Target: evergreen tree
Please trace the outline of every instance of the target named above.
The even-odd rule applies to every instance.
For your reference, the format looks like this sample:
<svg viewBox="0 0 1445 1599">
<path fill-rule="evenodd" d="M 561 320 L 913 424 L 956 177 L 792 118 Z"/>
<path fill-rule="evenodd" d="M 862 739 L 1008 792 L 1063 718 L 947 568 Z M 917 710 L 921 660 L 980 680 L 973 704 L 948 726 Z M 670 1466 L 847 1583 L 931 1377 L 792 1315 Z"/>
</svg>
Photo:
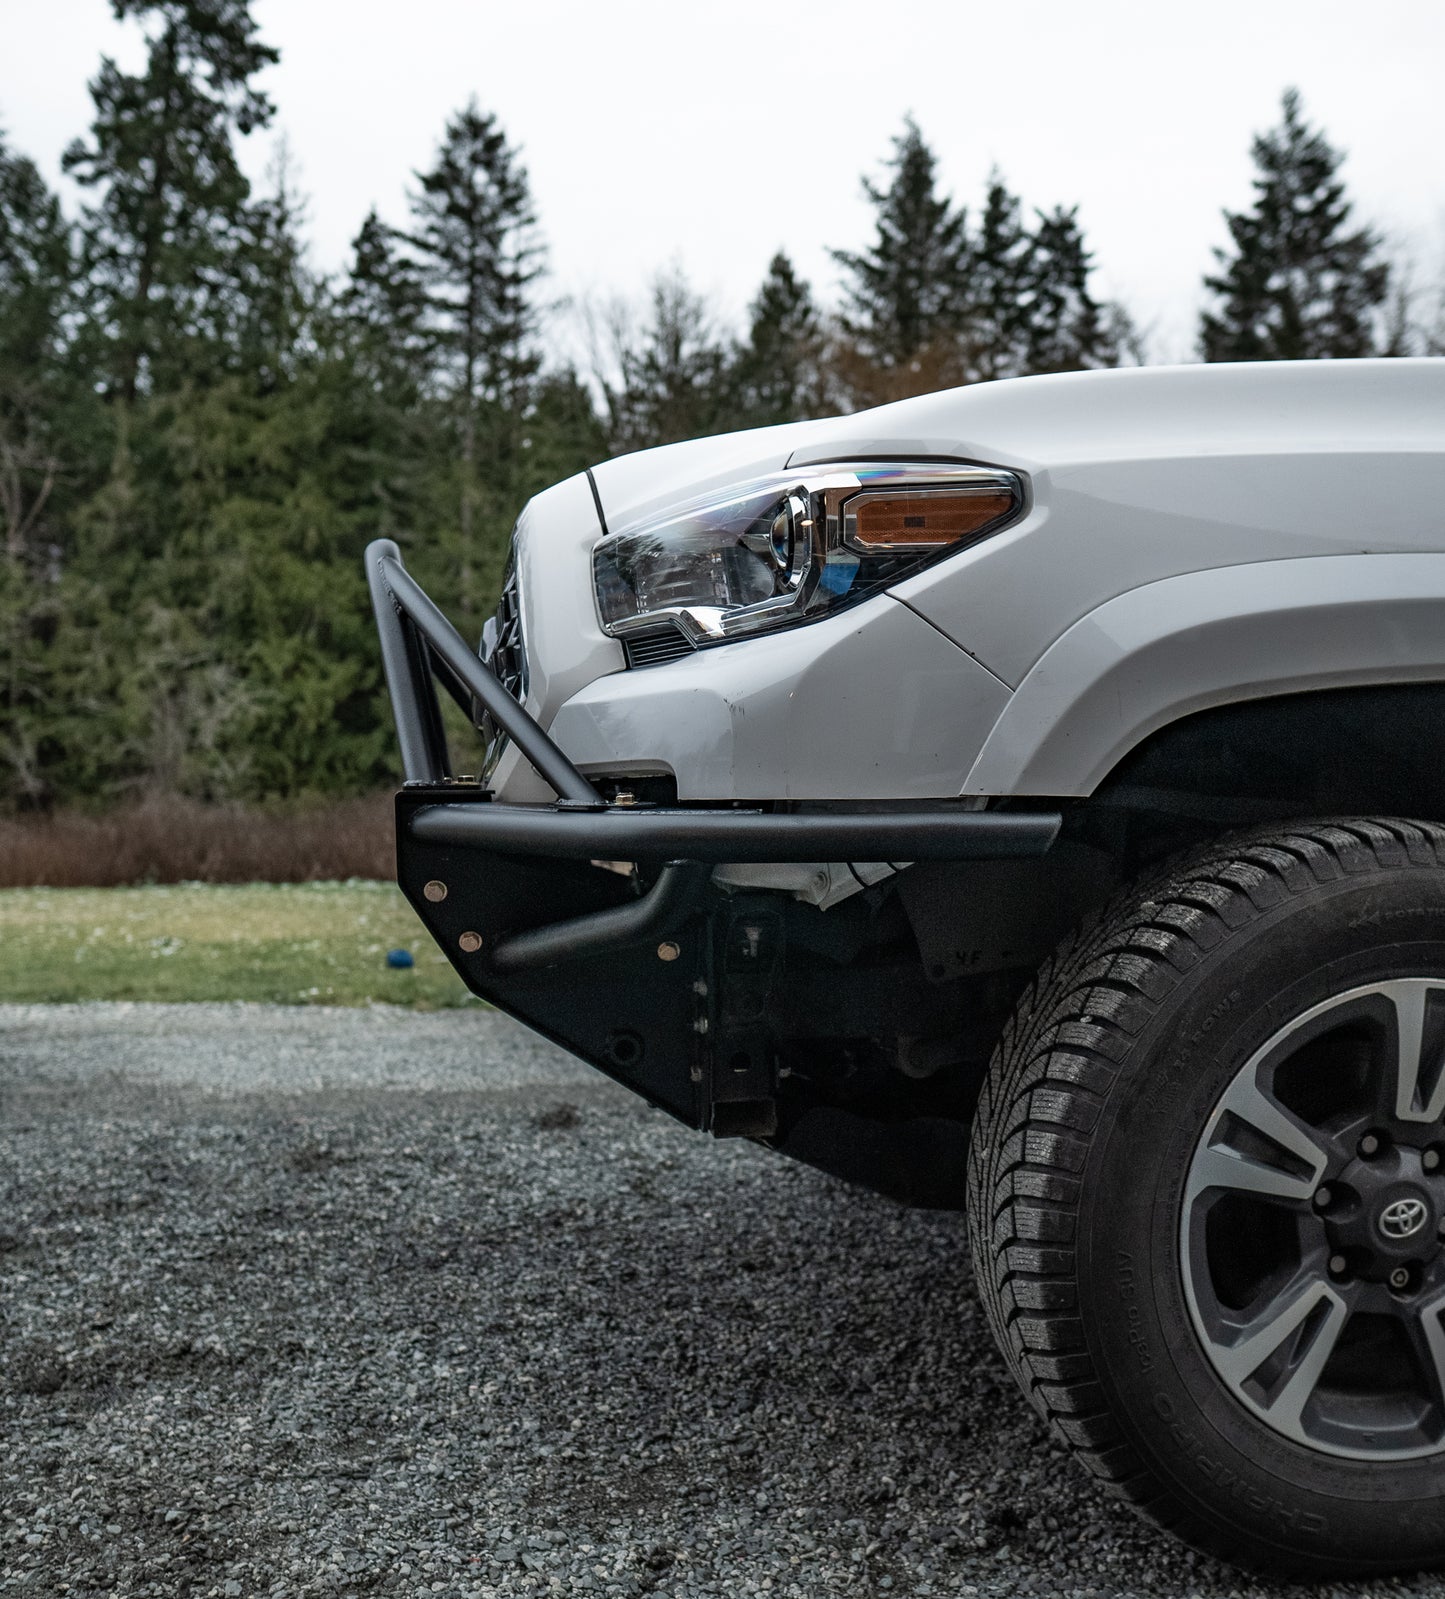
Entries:
<svg viewBox="0 0 1445 1599">
<path fill-rule="evenodd" d="M 1021 203 L 996 170 L 991 175 L 973 249 L 967 291 L 967 318 L 970 376 L 985 380 L 1020 375 L 1030 370 L 1034 328 L 1034 300 L 1038 286 L 1035 242 L 1023 222 Z"/>
<path fill-rule="evenodd" d="M 270 167 L 270 191 L 248 204 L 242 213 L 233 238 L 231 272 L 234 282 L 225 337 L 235 354 L 234 370 L 262 389 L 273 389 L 285 382 L 312 343 L 311 318 L 319 302 L 320 286 L 306 265 L 302 233 L 305 221 L 305 203 L 297 190 L 288 149 L 283 140 Z"/>
<path fill-rule="evenodd" d="M 1040 213 L 1031 239 L 1026 350 L 1022 373 L 1037 374 L 1117 366 L 1120 361 L 1118 331 L 1121 325 L 1116 308 L 1104 307 L 1088 291 L 1091 261 L 1074 208 L 1057 207 L 1050 213 Z"/>
<path fill-rule="evenodd" d="M 883 368 L 897 367 L 916 359 L 920 351 L 952 338 L 963 324 L 972 254 L 965 213 L 937 190 L 936 159 L 911 117 L 894 143 L 890 183 L 883 189 L 865 177 L 862 188 L 875 211 L 875 240 L 864 252 L 831 251 L 847 275 L 843 330 L 865 357 Z"/>
<path fill-rule="evenodd" d="M 352 245 L 352 260 L 336 304 L 359 360 L 359 365 L 374 388 L 403 405 L 415 405 L 424 387 L 427 369 L 426 292 L 418 267 L 405 252 L 403 236 L 383 223 L 374 207 L 368 214 Z"/>
<path fill-rule="evenodd" d="M 757 296 L 750 307 L 748 337 L 736 356 L 731 377 L 736 426 L 764 426 L 823 414 L 827 406 L 824 373 L 825 343 L 822 322 L 807 282 L 798 276 L 787 254 L 780 250 L 773 256 Z"/>
<path fill-rule="evenodd" d="M 64 167 L 79 183 L 97 193 L 82 222 L 87 273 L 102 348 L 98 360 L 116 396 L 131 402 L 142 388 L 164 389 L 214 362 L 227 347 L 234 250 L 251 191 L 236 159 L 233 140 L 269 123 L 273 106 L 251 80 L 279 55 L 258 40 L 246 0 L 111 0 L 116 17 L 154 21 L 143 72 L 129 75 L 108 57 L 90 86 L 96 112 L 89 142 L 77 140 L 65 154 Z"/>
<path fill-rule="evenodd" d="M 481 550 L 484 512 L 491 544 L 506 536 L 504 512 L 511 506 L 506 478 L 514 470 L 522 421 L 540 365 L 535 336 L 539 317 L 532 293 L 544 266 L 527 175 L 494 116 L 482 113 L 474 101 L 449 121 L 433 167 L 418 176 L 420 187 L 412 197 L 414 226 L 410 241 L 417 254 L 427 292 L 428 325 L 443 381 L 454 401 L 459 425 L 459 578 L 463 608 L 471 611 L 478 601 L 474 576 Z"/>
<path fill-rule="evenodd" d="M 54 358 L 60 337 L 62 314 L 71 289 L 73 266 L 69 234 L 57 197 L 49 190 L 32 160 L 10 149 L 0 131 L 0 372 L 37 374 L 43 372 Z"/>
<path fill-rule="evenodd" d="M 728 426 L 731 349 L 716 329 L 706 303 L 694 292 L 680 270 L 660 274 L 652 286 L 648 319 L 638 329 L 623 308 L 614 307 L 607 332 L 611 348 L 597 364 L 607 415 L 609 443 L 613 454 L 709 435 Z"/>
<path fill-rule="evenodd" d="M 76 444 L 83 435 L 63 366 L 63 320 L 70 293 L 72 260 L 68 230 L 57 202 L 31 160 L 9 149 L 0 135 L 0 780 L 23 804 L 37 804 L 44 793 L 41 744 L 48 715 L 45 643 L 55 624 L 59 549 L 55 515 L 67 424 Z"/>
<path fill-rule="evenodd" d="M 605 458 L 609 451 L 606 430 L 596 412 L 589 388 L 570 366 L 542 374 L 535 388 L 533 403 L 526 416 L 523 440 L 525 472 L 519 485 L 519 504 L 531 495 Z"/>
<path fill-rule="evenodd" d="M 876 212 L 876 241 L 868 253 L 832 252 L 849 273 L 848 304 L 831 361 L 839 386 L 857 404 L 872 404 L 968 382 L 1118 364 L 1120 314 L 1095 300 L 1087 287 L 1092 264 L 1074 210 L 1058 207 L 1026 223 L 1021 203 L 995 170 L 976 227 L 970 228 L 967 213 L 937 193 L 935 158 L 910 120 L 895 145 L 892 182 L 885 190 L 865 181 L 864 188 Z"/>
<path fill-rule="evenodd" d="M 69 233 L 56 197 L 49 191 L 31 159 L 9 150 L 0 134 L 0 530 L 13 581 L 54 486 L 59 460 L 55 427 L 63 319 L 71 290 L 72 263 Z"/>
<path fill-rule="evenodd" d="M 1379 313 L 1389 293 L 1389 265 L 1379 257 L 1379 240 L 1369 228 L 1350 228 L 1352 206 L 1339 175 L 1344 156 L 1304 120 L 1296 89 L 1284 94 L 1282 123 L 1253 141 L 1255 203 L 1249 211 L 1225 214 L 1233 250 L 1216 252 L 1220 271 L 1204 281 L 1218 303 L 1201 317 L 1201 352 L 1208 362 L 1369 356 L 1376 351 Z"/>
</svg>

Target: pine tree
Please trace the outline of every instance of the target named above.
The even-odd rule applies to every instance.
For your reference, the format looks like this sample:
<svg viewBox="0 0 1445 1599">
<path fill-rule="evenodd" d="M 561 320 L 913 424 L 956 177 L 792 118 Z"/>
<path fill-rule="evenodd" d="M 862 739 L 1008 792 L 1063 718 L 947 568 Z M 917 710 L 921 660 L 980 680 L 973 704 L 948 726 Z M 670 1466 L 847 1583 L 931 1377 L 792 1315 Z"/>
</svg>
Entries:
<svg viewBox="0 0 1445 1599">
<path fill-rule="evenodd" d="M 82 219 L 86 268 L 102 349 L 100 361 L 114 393 L 129 403 L 142 388 L 164 389 L 212 364 L 227 345 L 233 252 L 251 191 L 235 157 L 234 140 L 268 124 L 274 108 L 251 80 L 279 55 L 257 39 L 247 0 L 111 0 L 116 18 L 154 20 L 144 72 L 128 75 L 107 57 L 90 87 L 96 113 L 89 143 L 77 139 L 64 155 L 64 168 L 98 196 Z"/>
<path fill-rule="evenodd" d="M 231 257 L 232 292 L 225 297 L 229 315 L 224 338 L 234 354 L 232 370 L 262 390 L 276 389 L 292 375 L 314 341 L 311 324 L 321 298 L 321 284 L 307 267 L 302 232 L 305 221 L 305 201 L 297 189 L 289 149 L 283 139 L 269 167 L 269 189 L 245 207 L 235 231 Z"/>
<path fill-rule="evenodd" d="M 1089 289 L 1091 261 L 1074 208 L 1055 207 L 1051 212 L 1038 211 L 1032 226 L 1025 225 L 1021 203 L 996 172 L 992 174 L 973 250 L 965 340 L 976 379 L 991 379 L 1060 372 L 1116 365 L 1119 359 L 1115 312 L 1094 299 Z"/>
<path fill-rule="evenodd" d="M 55 195 L 49 191 L 32 160 L 9 150 L 0 134 L 0 518 L 5 556 L 14 566 L 24 558 L 54 486 L 59 460 L 55 428 L 63 318 L 71 289 L 72 260 L 68 228 Z"/>
<path fill-rule="evenodd" d="M 729 411 L 728 380 L 732 351 L 717 329 L 705 301 L 694 292 L 679 269 L 658 275 L 652 286 L 648 319 L 637 328 L 624 307 L 613 307 L 606 333 L 610 349 L 598 358 L 598 380 L 603 392 L 611 451 L 621 453 L 707 435 L 727 428 Z"/>
<path fill-rule="evenodd" d="M 1219 303 L 1201 316 L 1201 351 L 1207 362 L 1364 357 L 1376 351 L 1378 315 L 1389 293 L 1389 265 L 1379 257 L 1380 240 L 1369 228 L 1350 229 L 1352 207 L 1338 173 L 1345 157 L 1303 119 L 1298 91 L 1291 89 L 1284 94 L 1282 123 L 1253 141 L 1255 202 L 1249 211 L 1225 214 L 1233 251 L 1216 251 L 1220 271 L 1204 281 Z"/>
<path fill-rule="evenodd" d="M 337 300 L 337 308 L 363 371 L 376 390 L 402 404 L 415 404 L 424 386 L 427 367 L 426 294 L 419 269 L 405 252 L 403 236 L 383 223 L 374 207 L 368 214 L 352 244 L 352 260 Z"/>
<path fill-rule="evenodd" d="M 0 135 L 0 789 L 26 805 L 39 804 L 45 793 L 42 744 L 53 710 L 48 691 L 47 641 L 53 632 L 58 604 L 58 526 L 55 518 L 67 424 L 78 442 L 84 436 L 74 398 L 77 391 L 63 365 L 63 319 L 69 298 L 72 261 L 68 229 L 58 203 L 31 160 L 9 149 Z"/>
<path fill-rule="evenodd" d="M 967 323 L 971 378 L 988 379 L 1018 376 L 1031 370 L 1031 347 L 1033 343 L 1033 301 L 1038 285 L 1035 241 L 1023 223 L 1021 200 L 1008 189 L 996 169 L 991 175 L 972 251 L 967 291 Z"/>
<path fill-rule="evenodd" d="M 991 176 L 977 226 L 937 192 L 935 158 L 910 120 L 895 145 L 892 183 L 885 190 L 865 181 L 864 188 L 876 212 L 876 241 L 868 253 L 832 252 L 849 273 L 848 305 L 831 359 L 836 380 L 855 404 L 874 404 L 961 383 L 1117 364 L 1121 313 L 1096 301 L 1088 290 L 1091 263 L 1075 210 L 1058 207 L 1026 223 L 1021 202 L 996 171 Z"/>
<path fill-rule="evenodd" d="M 900 366 L 916 359 L 921 351 L 956 334 L 963 323 L 972 254 L 965 213 L 937 190 L 936 158 L 910 117 L 888 163 L 893 177 L 885 189 L 864 178 L 863 189 L 875 211 L 875 240 L 864 252 L 831 251 L 847 275 L 843 330 L 865 357 L 883 368 Z"/>
<path fill-rule="evenodd" d="M 527 415 L 523 439 L 525 472 L 519 489 L 525 498 L 604 459 L 608 452 L 606 430 L 597 414 L 588 387 L 572 367 L 543 373 L 536 386 L 533 403 Z"/>
<path fill-rule="evenodd" d="M 543 251 L 537 232 L 527 175 L 494 115 L 482 113 L 474 101 L 449 121 L 433 167 L 417 177 L 421 188 L 412 195 L 414 226 L 409 240 L 417 255 L 427 292 L 428 324 L 442 378 L 454 401 L 459 425 L 459 574 L 462 607 L 469 610 L 477 603 L 474 575 L 481 544 L 479 523 L 484 512 L 493 538 L 505 536 L 505 511 L 513 508 L 507 480 L 514 467 L 523 418 L 541 362 L 535 339 L 539 315 L 532 294 L 543 269 Z"/>
<path fill-rule="evenodd" d="M 1118 329 L 1122 326 L 1117 310 L 1095 301 L 1088 288 L 1092 262 L 1077 220 L 1077 208 L 1057 207 L 1049 213 L 1040 213 L 1032 236 L 1027 309 L 1027 344 L 1023 372 L 1031 374 L 1055 373 L 1119 365 Z"/>
<path fill-rule="evenodd" d="M 61 315 L 71 287 L 72 261 L 69 231 L 56 196 L 49 190 L 32 160 L 10 149 L 0 131 L 0 369 L 9 372 L 41 372 L 53 356 L 59 339 Z"/>
<path fill-rule="evenodd" d="M 822 322 L 807 282 L 798 276 L 787 254 L 780 250 L 773 257 L 757 295 L 750 307 L 748 336 L 735 358 L 731 375 L 735 426 L 764 426 L 823 414 L 827 406 L 824 373 L 824 336 Z"/>
</svg>

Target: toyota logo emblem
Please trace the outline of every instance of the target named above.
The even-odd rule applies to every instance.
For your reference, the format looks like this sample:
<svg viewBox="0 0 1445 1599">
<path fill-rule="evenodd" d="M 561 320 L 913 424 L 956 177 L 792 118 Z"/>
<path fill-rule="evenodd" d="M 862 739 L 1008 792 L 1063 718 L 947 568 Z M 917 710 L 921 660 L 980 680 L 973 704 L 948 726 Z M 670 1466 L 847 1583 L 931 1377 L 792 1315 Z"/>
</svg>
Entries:
<svg viewBox="0 0 1445 1599">
<path fill-rule="evenodd" d="M 1426 1204 L 1418 1198 L 1409 1197 L 1396 1200 L 1384 1208 L 1378 1219 L 1378 1228 L 1382 1235 L 1391 1240 L 1403 1240 L 1412 1236 L 1424 1226 L 1428 1218 L 1428 1210 Z"/>
</svg>

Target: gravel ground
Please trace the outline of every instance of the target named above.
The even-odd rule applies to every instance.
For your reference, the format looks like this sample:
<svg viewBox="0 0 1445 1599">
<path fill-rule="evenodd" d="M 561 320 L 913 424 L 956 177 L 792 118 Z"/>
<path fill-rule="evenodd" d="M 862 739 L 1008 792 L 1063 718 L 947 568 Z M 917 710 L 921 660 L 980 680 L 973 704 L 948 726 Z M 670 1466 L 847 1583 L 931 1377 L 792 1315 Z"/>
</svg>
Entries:
<svg viewBox="0 0 1445 1599">
<path fill-rule="evenodd" d="M 741 1143 L 715 1143 L 685 1131 L 496 1014 L 113 1005 L 0 1008 L 3 1518 L 0 1591 L 40 1595 L 693 1595 L 1209 1595 L 1328 1591 L 1263 1589 L 1174 1545 L 1104 1497 L 1043 1434 L 994 1355 L 972 1287 L 960 1219 L 905 1211 Z M 1369 1593 L 1445 1594 L 1437 1579 L 1372 1585 Z"/>
</svg>

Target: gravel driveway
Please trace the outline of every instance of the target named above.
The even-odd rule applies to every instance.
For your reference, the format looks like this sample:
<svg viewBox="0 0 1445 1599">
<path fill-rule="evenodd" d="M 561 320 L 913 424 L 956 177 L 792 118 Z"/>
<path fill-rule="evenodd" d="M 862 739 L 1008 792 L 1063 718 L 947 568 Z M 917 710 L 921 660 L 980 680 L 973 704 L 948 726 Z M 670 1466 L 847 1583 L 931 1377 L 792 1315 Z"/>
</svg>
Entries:
<svg viewBox="0 0 1445 1599">
<path fill-rule="evenodd" d="M 903 1210 L 749 1146 L 692 1135 L 496 1014 L 118 1005 L 0 1008 L 3 1529 L 0 1591 L 40 1595 L 496 1594 L 1211 1595 L 1271 1592 L 1183 1551 L 1110 1502 L 1048 1441 L 994 1355 L 972 1287 L 960 1219 Z M 1438 1580 L 1373 1585 L 1369 1593 L 1445 1594 Z"/>
</svg>

